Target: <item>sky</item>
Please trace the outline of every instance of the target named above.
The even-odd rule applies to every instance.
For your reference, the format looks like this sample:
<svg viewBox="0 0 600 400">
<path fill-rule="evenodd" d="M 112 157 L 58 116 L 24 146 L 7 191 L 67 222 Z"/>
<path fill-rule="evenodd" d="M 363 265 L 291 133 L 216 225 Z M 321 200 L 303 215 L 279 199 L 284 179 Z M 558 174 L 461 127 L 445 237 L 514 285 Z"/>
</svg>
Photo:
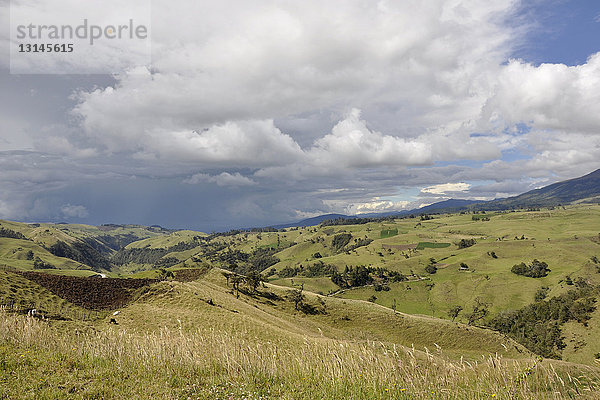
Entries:
<svg viewBox="0 0 600 400">
<path fill-rule="evenodd" d="M 411 209 L 450 198 L 486 200 L 514 195 L 559 181 L 583 175 L 600 167 L 600 5 L 597 1 L 435 0 L 380 1 L 352 0 L 293 0 L 146 1 L 151 10 L 151 57 L 123 63 L 128 53 L 101 44 L 93 48 L 95 65 L 119 65 L 118 70 L 93 74 L 77 73 L 90 56 L 68 59 L 71 73 L 16 73 L 11 68 L 11 52 L 16 46 L 9 23 L 10 12 L 25 7 L 27 2 L 0 0 L 0 191 L 0 219 L 40 222 L 143 224 L 211 231 L 285 223 L 325 213 L 357 214 Z M 85 2 L 90 16 L 109 18 L 105 2 Z"/>
</svg>

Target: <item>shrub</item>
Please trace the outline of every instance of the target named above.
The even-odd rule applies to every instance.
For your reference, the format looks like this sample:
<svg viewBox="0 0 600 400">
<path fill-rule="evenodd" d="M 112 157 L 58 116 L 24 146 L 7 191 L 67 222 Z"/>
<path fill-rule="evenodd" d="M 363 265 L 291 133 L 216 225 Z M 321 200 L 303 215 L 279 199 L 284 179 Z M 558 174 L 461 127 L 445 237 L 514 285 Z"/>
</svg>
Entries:
<svg viewBox="0 0 600 400">
<path fill-rule="evenodd" d="M 547 263 L 534 259 L 530 265 L 526 265 L 525 263 L 515 264 L 510 271 L 518 275 L 522 275 L 527 277 L 538 278 L 547 276 L 550 271 L 548 267 Z"/>
<path fill-rule="evenodd" d="M 461 239 L 458 245 L 458 249 L 462 249 L 470 247 L 476 244 L 476 243 L 475 239 Z"/>
<path fill-rule="evenodd" d="M 55 269 L 57 268 L 53 265 L 42 260 L 38 257 L 35 257 L 34 262 L 34 266 L 33 264 L 34 269 Z"/>
<path fill-rule="evenodd" d="M 437 267 L 434 265 L 430 264 L 425 267 L 425 271 L 430 274 L 435 274 L 437 271 Z"/>
</svg>

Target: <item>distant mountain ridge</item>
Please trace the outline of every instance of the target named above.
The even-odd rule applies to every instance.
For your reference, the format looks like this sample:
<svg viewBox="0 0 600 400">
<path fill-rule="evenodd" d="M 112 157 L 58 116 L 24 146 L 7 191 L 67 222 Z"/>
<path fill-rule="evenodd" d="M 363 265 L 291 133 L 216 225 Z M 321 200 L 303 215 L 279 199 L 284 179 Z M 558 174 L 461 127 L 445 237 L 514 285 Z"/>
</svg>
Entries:
<svg viewBox="0 0 600 400">
<path fill-rule="evenodd" d="M 555 206 L 561 204 L 567 204 L 582 200 L 594 198 L 600 196 L 600 169 L 583 176 L 568 180 L 555 183 L 542 188 L 532 190 L 517 196 L 511 197 L 504 199 L 499 199 L 484 203 L 485 209 L 506 209 L 522 207 L 532 207 Z"/>
<path fill-rule="evenodd" d="M 480 210 L 501 210 L 517 208 L 545 207 L 569 204 L 574 202 L 587 200 L 594 201 L 600 201 L 600 168 L 586 175 L 552 184 L 542 188 L 532 190 L 516 196 L 488 201 L 482 201 L 458 199 L 450 199 L 431 204 L 420 208 L 395 212 L 374 213 L 354 215 L 334 214 L 326 214 L 294 222 L 271 226 L 278 229 L 293 227 L 301 227 L 317 225 L 326 220 L 336 219 L 371 218 L 417 214 L 438 213 L 445 213 Z"/>
<path fill-rule="evenodd" d="M 293 227 L 301 227 L 312 226 L 317 225 L 326 220 L 331 220 L 341 218 L 356 218 L 359 216 L 350 216 L 342 214 L 325 214 L 305 219 L 295 222 L 284 224 L 274 225 L 270 227 L 278 229 Z"/>
</svg>

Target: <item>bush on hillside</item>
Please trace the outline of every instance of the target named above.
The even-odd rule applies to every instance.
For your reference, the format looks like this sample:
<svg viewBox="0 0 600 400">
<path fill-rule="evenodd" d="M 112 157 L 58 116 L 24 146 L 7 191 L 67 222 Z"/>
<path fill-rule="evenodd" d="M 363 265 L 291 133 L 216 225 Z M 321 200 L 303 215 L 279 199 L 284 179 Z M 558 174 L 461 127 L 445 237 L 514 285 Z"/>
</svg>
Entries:
<svg viewBox="0 0 600 400">
<path fill-rule="evenodd" d="M 548 267 L 547 263 L 534 259 L 530 265 L 526 265 L 525 263 L 515 264 L 510 271 L 518 275 L 535 278 L 539 278 L 547 276 L 550 271 Z"/>
<path fill-rule="evenodd" d="M 333 247 L 336 252 L 340 252 L 350 241 L 352 239 L 352 235 L 348 233 L 341 233 L 336 235 L 335 235 L 333 239 L 332 244 Z"/>
<path fill-rule="evenodd" d="M 458 249 L 462 249 L 470 247 L 476 244 L 476 243 L 475 239 L 461 239 L 458 245 Z"/>
<path fill-rule="evenodd" d="M 10 229 L 2 227 L 0 227 L 0 237 L 17 239 L 28 240 L 24 235 L 19 232 L 14 231 Z"/>
<path fill-rule="evenodd" d="M 425 271 L 430 274 L 435 274 L 437 271 L 437 267 L 435 265 L 431 264 L 430 264 L 425 267 Z"/>
</svg>

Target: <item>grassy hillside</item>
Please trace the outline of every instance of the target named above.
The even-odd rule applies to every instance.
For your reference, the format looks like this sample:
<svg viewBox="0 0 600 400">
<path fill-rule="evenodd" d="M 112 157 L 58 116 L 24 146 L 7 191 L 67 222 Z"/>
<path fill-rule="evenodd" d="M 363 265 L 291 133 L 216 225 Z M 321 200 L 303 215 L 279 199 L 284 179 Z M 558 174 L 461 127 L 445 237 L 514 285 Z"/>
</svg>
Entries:
<svg viewBox="0 0 600 400">
<path fill-rule="evenodd" d="M 139 299 L 121 310 L 119 316 L 100 316 L 95 322 L 38 320 L 0 311 L 0 331 L 3 366 L 0 370 L 0 393 L 7 398 L 189 398 L 275 398 L 308 399 L 318 398 L 477 399 L 490 398 L 523 399 L 554 397 L 565 398 L 576 395 L 581 398 L 594 398 L 600 379 L 597 368 L 537 359 L 509 339 L 490 331 L 435 319 L 397 314 L 376 304 L 306 294 L 305 303 L 320 308 L 325 304 L 325 313 L 307 314 L 295 309 L 294 304 L 285 297 L 290 290 L 272 285 L 236 295 L 220 270 L 213 270 L 194 282 L 163 282 L 156 284 Z M 118 325 L 107 324 L 108 318 L 116 318 Z"/>
<path fill-rule="evenodd" d="M 374 221 L 362 224 L 289 228 L 276 232 L 236 232 L 208 235 L 197 232 L 121 226 L 31 225 L 1 221 L 5 237 L 0 237 L 0 281 L 0 301 L 5 307 L 0 317 L 1 351 L 7 363 L 0 378 L 2 397 L 13 397 L 23 387 L 32 399 L 38 392 L 49 398 L 121 397 L 204 398 L 492 398 L 565 398 L 576 396 L 593 398 L 599 383 L 598 367 L 600 311 L 595 308 L 600 280 L 600 206 L 579 205 L 532 211 L 469 213 Z M 76 298 L 62 294 L 71 286 L 59 285 L 61 293 L 52 292 L 9 270 L 33 270 L 37 258 L 37 272 L 85 276 L 96 274 L 89 265 L 50 253 L 49 248 L 60 241 L 70 246 L 96 238 L 108 243 L 107 235 L 116 241 L 142 238 L 103 254 L 112 264 L 108 277 L 159 278 L 163 282 L 144 284 L 114 318 L 111 311 L 86 310 Z M 482 326 L 512 322 L 528 325 L 528 334 L 542 334 L 539 340 L 555 340 L 546 354 L 566 361 L 541 360 L 509 337 Z M 585 293 L 566 302 L 557 321 L 538 321 L 535 314 L 578 291 Z M 543 277 L 533 278 L 511 272 L 515 264 L 531 265 L 535 259 L 548 265 Z M 511 325 L 503 331 L 526 344 L 537 339 Z M 53 319 L 32 321 L 21 314 L 32 306 Z M 564 348 L 551 335 L 563 336 Z M 49 373 L 57 364 L 61 374 Z M 102 288 L 113 282 L 102 278 Z M 515 320 L 517 314 L 532 319 Z M 48 340 L 58 345 L 47 349 Z M 54 269 L 39 269 L 49 263 Z M 165 377 L 156 381 L 147 376 Z"/>
<path fill-rule="evenodd" d="M 484 305 L 488 314 L 476 323 L 485 323 L 501 312 L 519 309 L 534 302 L 536 293 L 543 290 L 547 298 L 557 296 L 574 287 L 571 283 L 581 279 L 590 284 L 600 284 L 599 263 L 592 261 L 594 256 L 600 258 L 600 206 L 580 205 L 531 211 L 453 214 L 379 221 L 362 224 L 291 228 L 277 232 L 245 232 L 208 236 L 186 230 L 132 243 L 126 249 L 138 252 L 138 261 L 124 264 L 120 267 L 119 272 L 138 272 L 159 267 L 214 265 L 241 273 L 257 269 L 273 284 L 297 288 L 325 295 L 332 294 L 339 298 L 369 301 L 396 311 L 467 322 L 476 306 Z M 330 271 L 335 270 L 344 276 L 345 270 L 362 266 L 371 269 L 369 281 L 355 287 L 343 287 L 332 279 Z M 531 278 L 511 273 L 514 264 L 530 263 L 535 259 L 546 262 L 550 270 L 546 277 Z M 598 349 L 588 343 L 578 348 L 577 355 L 565 349 L 564 359 L 580 360 L 580 353 L 590 363 Z M 376 277 L 378 269 L 403 275 L 402 281 Z M 459 246 L 462 240 L 473 240 L 473 246 Z M 456 317 L 448 312 L 458 307 L 462 309 Z M 336 247 L 344 237 L 350 239 L 340 247 Z M 436 273 L 430 273 L 433 265 Z M 144 261 L 148 255 L 150 262 Z"/>
<path fill-rule="evenodd" d="M 163 228 L 145 227 L 130 225 L 103 225 L 98 227 L 78 224 L 19 223 L 8 221 L 0 221 L 0 265 L 6 265 L 19 269 L 27 270 L 36 268 L 34 262 L 37 257 L 39 261 L 47 264 L 44 270 L 56 273 L 75 275 L 89 275 L 94 274 L 98 271 L 108 272 L 111 268 L 110 258 L 116 251 L 132 242 L 151 237 L 162 237 L 172 232 Z M 80 271 L 90 271 L 85 273 Z"/>
</svg>

